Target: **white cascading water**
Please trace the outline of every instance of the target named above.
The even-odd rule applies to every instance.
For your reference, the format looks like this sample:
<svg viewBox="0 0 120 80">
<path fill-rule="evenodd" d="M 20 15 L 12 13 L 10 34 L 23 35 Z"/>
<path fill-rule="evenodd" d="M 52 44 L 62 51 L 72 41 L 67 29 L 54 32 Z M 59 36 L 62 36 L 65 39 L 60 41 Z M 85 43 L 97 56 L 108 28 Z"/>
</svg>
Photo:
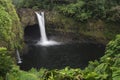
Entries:
<svg viewBox="0 0 120 80">
<path fill-rule="evenodd" d="M 41 12 L 41 15 L 37 13 L 36 12 L 39 24 L 40 31 L 41 37 L 41 42 L 45 42 L 48 41 L 47 38 L 45 28 L 44 16 L 44 12 Z"/>
<path fill-rule="evenodd" d="M 59 43 L 55 41 L 48 40 L 47 37 L 45 29 L 45 23 L 44 16 L 44 12 L 41 12 L 40 14 L 36 12 L 35 12 L 37 16 L 39 25 L 40 33 L 41 36 L 40 41 L 36 44 L 40 45 L 45 46 L 58 45 Z"/>
<path fill-rule="evenodd" d="M 22 63 L 19 52 L 17 49 L 16 51 L 18 62 L 17 61 L 18 64 Z"/>
</svg>

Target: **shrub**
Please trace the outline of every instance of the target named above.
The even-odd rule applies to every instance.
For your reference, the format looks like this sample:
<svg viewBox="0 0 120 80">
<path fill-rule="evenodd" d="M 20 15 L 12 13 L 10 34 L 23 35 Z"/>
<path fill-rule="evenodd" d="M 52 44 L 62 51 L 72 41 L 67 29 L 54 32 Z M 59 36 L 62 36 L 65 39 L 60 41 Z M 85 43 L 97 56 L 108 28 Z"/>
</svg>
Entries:
<svg viewBox="0 0 120 80">
<path fill-rule="evenodd" d="M 12 59 L 11 58 L 8 53 L 7 49 L 4 47 L 0 47 L 0 74 L 1 76 L 5 76 L 6 73 L 9 72 L 12 67 L 13 63 Z"/>
<path fill-rule="evenodd" d="M 90 62 L 89 66 L 84 70 L 84 78 L 87 80 L 119 80 L 120 78 L 120 68 L 119 70 L 120 62 L 120 35 L 117 35 L 115 39 L 115 40 L 110 41 L 107 46 L 106 49 L 105 55 L 101 58 L 99 62 Z"/>
<path fill-rule="evenodd" d="M 107 13 L 108 18 L 107 19 L 111 21 L 120 23 L 120 6 L 114 6 L 116 7 L 112 7 Z"/>
</svg>

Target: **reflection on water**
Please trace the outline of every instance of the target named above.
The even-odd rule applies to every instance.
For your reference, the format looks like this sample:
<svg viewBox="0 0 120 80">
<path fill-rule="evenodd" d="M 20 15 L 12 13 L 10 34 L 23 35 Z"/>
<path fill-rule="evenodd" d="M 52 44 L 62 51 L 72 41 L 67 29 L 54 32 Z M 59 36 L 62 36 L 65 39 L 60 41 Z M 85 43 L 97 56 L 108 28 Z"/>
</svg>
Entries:
<svg viewBox="0 0 120 80">
<path fill-rule="evenodd" d="M 22 57 L 23 62 L 20 66 L 20 68 L 24 70 L 28 70 L 32 68 L 33 67 L 38 69 L 42 67 L 49 69 L 55 69 L 55 68 L 59 69 L 63 68 L 67 66 L 69 66 L 73 68 L 83 68 L 87 66 L 88 65 L 88 61 L 98 59 L 102 56 L 104 55 L 104 48 L 105 48 L 104 46 L 99 44 L 85 43 L 73 43 L 75 44 L 71 44 L 59 45 L 46 47 L 31 45 L 29 45 L 28 49 L 29 49 L 27 53 L 25 51 L 24 54 L 20 57 Z"/>
</svg>

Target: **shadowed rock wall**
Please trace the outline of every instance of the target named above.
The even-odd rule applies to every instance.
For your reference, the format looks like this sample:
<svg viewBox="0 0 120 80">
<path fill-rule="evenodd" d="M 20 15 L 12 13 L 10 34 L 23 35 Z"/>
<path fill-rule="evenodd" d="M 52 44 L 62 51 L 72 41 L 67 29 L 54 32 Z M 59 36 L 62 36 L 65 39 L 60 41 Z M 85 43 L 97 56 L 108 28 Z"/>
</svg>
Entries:
<svg viewBox="0 0 120 80">
<path fill-rule="evenodd" d="M 60 36 L 64 37 L 64 38 L 68 37 L 69 39 L 81 41 L 90 41 L 103 43 L 105 44 L 112 38 L 117 34 L 120 32 L 120 30 L 118 30 L 119 26 L 120 25 L 105 23 L 104 21 L 100 20 L 91 20 L 85 23 L 77 22 L 75 21 L 71 18 L 66 17 L 62 15 L 55 11 L 44 11 L 45 13 L 45 21 L 47 32 L 49 35 Z M 18 11 L 19 16 L 22 24 L 24 28 L 27 26 L 31 25 L 38 24 L 36 16 L 35 11 L 31 9 L 22 9 Z M 37 12 L 41 12 L 42 10 L 41 11 L 37 11 Z"/>
</svg>

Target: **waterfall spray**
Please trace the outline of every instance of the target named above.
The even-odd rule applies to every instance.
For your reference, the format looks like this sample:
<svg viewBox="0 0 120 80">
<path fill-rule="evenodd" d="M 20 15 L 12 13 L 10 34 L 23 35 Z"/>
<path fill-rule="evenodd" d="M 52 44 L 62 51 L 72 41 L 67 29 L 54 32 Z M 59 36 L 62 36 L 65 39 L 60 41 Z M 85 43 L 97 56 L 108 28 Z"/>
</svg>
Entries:
<svg viewBox="0 0 120 80">
<path fill-rule="evenodd" d="M 34 12 L 36 13 L 39 25 L 40 33 L 41 37 L 39 42 L 36 44 L 40 45 L 45 46 L 58 45 L 59 43 L 55 41 L 49 40 L 48 41 L 45 29 L 45 23 L 44 16 L 44 12 L 42 12 L 39 14 L 38 12 Z"/>
</svg>

